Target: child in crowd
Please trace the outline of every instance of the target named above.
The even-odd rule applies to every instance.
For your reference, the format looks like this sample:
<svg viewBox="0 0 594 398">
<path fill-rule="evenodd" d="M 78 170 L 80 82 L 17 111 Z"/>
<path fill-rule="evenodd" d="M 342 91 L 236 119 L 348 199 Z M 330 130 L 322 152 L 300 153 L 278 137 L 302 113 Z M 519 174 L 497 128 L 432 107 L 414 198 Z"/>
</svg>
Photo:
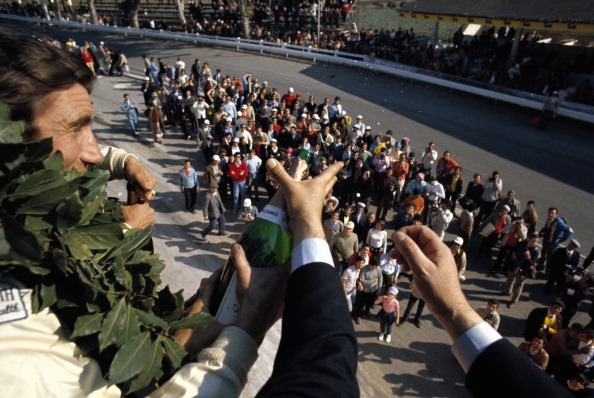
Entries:
<svg viewBox="0 0 594 398">
<path fill-rule="evenodd" d="M 376 299 L 375 304 L 382 304 L 382 308 L 379 312 L 377 316 L 380 320 L 380 332 L 378 338 L 379 341 L 384 341 L 384 336 L 387 343 L 391 342 L 391 329 L 393 324 L 399 325 L 399 304 L 396 298 L 399 290 L 394 286 L 390 286 L 386 295 Z"/>
</svg>

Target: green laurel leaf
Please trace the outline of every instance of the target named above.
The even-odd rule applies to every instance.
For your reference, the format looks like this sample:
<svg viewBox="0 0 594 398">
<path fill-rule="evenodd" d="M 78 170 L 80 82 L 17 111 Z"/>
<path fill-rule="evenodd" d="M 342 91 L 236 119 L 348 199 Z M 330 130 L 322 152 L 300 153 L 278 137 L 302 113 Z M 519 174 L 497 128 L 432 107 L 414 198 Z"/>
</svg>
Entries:
<svg viewBox="0 0 594 398">
<path fill-rule="evenodd" d="M 168 337 L 161 335 L 158 338 L 166 352 L 171 362 L 174 367 L 180 367 L 183 360 L 187 353 L 185 348 L 175 342 L 171 337 Z"/>
<path fill-rule="evenodd" d="M 164 352 L 161 344 L 157 341 L 152 343 L 150 350 L 150 354 L 145 367 L 141 371 L 131 384 L 128 392 L 133 392 L 146 387 L 154 380 L 160 379 L 163 374 L 162 365 L 162 361 L 164 356 Z"/>
<path fill-rule="evenodd" d="M 69 337 L 72 338 L 90 335 L 99 331 L 101 327 L 102 322 L 105 315 L 104 313 L 97 313 L 95 314 L 85 315 L 78 317 L 75 323 L 73 334 Z"/>
<path fill-rule="evenodd" d="M 150 357 L 151 337 L 149 332 L 143 332 L 135 336 L 122 345 L 116 354 L 110 367 L 108 375 L 108 379 L 110 383 L 115 384 L 125 381 L 133 377 L 142 371 Z"/>
<path fill-rule="evenodd" d="M 122 329 L 125 322 L 126 300 L 123 298 L 119 300 L 107 314 L 102 324 L 98 338 L 99 340 L 99 350 L 102 351 L 108 346 L 114 343 Z"/>
<path fill-rule="evenodd" d="M 179 329 L 186 328 L 195 329 L 207 327 L 210 322 L 214 321 L 214 317 L 207 313 L 203 312 L 200 312 L 195 314 L 190 317 L 179 320 L 171 323 L 170 326 L 171 329 Z"/>
</svg>

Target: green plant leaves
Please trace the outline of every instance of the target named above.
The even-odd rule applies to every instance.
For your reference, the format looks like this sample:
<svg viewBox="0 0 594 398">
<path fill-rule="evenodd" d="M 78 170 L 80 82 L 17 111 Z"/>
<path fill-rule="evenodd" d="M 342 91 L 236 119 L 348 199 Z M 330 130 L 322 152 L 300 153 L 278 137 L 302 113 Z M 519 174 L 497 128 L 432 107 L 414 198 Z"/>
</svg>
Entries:
<svg viewBox="0 0 594 398">
<path fill-rule="evenodd" d="M 125 322 L 126 303 L 124 298 L 119 300 L 107 314 L 101 326 L 99 337 L 99 350 L 102 351 L 108 346 L 115 342 L 118 337 Z"/>
<path fill-rule="evenodd" d="M 78 317 L 75 323 L 73 333 L 70 337 L 71 339 L 77 337 L 85 336 L 93 334 L 99 331 L 101 327 L 103 319 L 105 315 L 104 313 L 94 313 L 96 314 L 85 315 Z"/>
<path fill-rule="evenodd" d="M 151 355 L 151 337 L 149 332 L 143 332 L 126 341 L 120 348 L 116 354 L 111 365 L 108 376 L 110 382 L 116 384 L 127 380 L 135 376 L 142 371 Z"/>
<path fill-rule="evenodd" d="M 26 230 L 22 224 L 18 222 L 5 211 L 0 212 L 6 240 L 14 251 L 20 255 L 32 261 L 40 261 L 42 256 L 41 247 L 34 233 Z"/>
<path fill-rule="evenodd" d="M 154 341 L 151 346 L 148 359 L 145 366 L 133 381 L 130 386 L 129 392 L 133 392 L 148 386 L 153 379 L 159 379 L 163 376 L 162 364 L 164 355 L 164 351 L 161 345 L 158 341 Z"/>
<path fill-rule="evenodd" d="M 183 292 L 171 292 L 168 286 L 160 290 L 160 275 L 165 266 L 158 256 L 144 250 L 151 237 L 151 228 L 124 230 L 121 202 L 107 198 L 105 187 L 110 173 L 97 167 L 82 173 L 75 170 L 63 171 L 64 158 L 61 152 L 52 153 L 52 138 L 23 142 L 23 123 L 10 121 L 6 106 L 0 101 L 0 270 L 2 274 L 14 277 L 33 290 L 31 302 L 33 311 L 38 312 L 47 307 L 60 319 L 62 332 L 86 354 L 96 359 L 109 382 L 117 384 L 125 394 L 144 388 L 162 378 L 164 366 L 180 367 L 187 355 L 183 347 L 174 342 L 172 334 L 175 329 L 204 327 L 213 319 L 207 314 L 197 314 L 185 320 Z"/>
<path fill-rule="evenodd" d="M 166 352 L 173 366 L 177 368 L 181 366 L 183 359 L 187 353 L 184 347 L 181 346 L 175 342 L 171 338 L 163 336 L 159 336 L 158 338 Z"/>
<path fill-rule="evenodd" d="M 171 323 L 170 326 L 171 329 L 181 329 L 186 328 L 195 329 L 207 327 L 206 326 L 215 319 L 211 315 L 203 312 L 199 312 L 189 317 Z"/>
</svg>

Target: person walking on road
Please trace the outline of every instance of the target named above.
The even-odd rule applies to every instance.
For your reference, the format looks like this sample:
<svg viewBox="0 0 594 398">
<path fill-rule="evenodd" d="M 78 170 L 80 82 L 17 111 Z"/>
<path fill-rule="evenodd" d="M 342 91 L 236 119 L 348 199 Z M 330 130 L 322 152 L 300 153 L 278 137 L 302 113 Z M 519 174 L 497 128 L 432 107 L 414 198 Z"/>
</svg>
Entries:
<svg viewBox="0 0 594 398">
<path fill-rule="evenodd" d="M 209 192 L 206 194 L 203 207 L 204 221 L 208 221 L 209 225 L 200 233 L 200 240 L 206 243 L 208 243 L 207 235 L 212 231 L 217 223 L 219 228 L 219 236 L 224 236 L 226 223 L 224 213 L 226 210 L 218 192 L 218 185 L 215 183 L 211 183 L 208 188 Z"/>
<path fill-rule="evenodd" d="M 179 171 L 180 181 L 180 191 L 184 194 L 186 211 L 194 214 L 195 212 L 194 208 L 196 200 L 196 192 L 200 191 L 199 181 L 195 169 L 191 166 L 191 162 L 188 158 L 184 163 L 184 167 Z"/>
<path fill-rule="evenodd" d="M 124 100 L 121 105 L 121 110 L 126 113 L 126 115 L 131 127 L 133 136 L 137 136 L 138 115 L 137 104 L 135 100 L 130 98 L 129 94 L 123 94 Z"/>
</svg>

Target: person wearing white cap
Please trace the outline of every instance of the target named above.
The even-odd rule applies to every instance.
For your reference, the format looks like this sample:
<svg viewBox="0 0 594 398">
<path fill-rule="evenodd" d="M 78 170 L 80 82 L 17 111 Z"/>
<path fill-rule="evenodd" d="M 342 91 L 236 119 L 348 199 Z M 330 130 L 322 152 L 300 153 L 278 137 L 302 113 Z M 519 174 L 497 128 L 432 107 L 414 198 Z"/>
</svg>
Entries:
<svg viewBox="0 0 594 398">
<path fill-rule="evenodd" d="M 367 235 L 367 230 L 364 228 L 367 222 L 367 217 L 365 211 L 366 207 L 365 203 L 359 202 L 357 204 L 355 213 L 351 215 L 351 220 L 355 223 L 354 230 L 358 237 L 360 242 L 362 242 L 366 239 Z"/>
<path fill-rule="evenodd" d="M 295 96 L 293 87 L 289 87 L 288 92 L 282 96 L 281 101 L 284 100 L 287 108 L 292 110 L 293 103 L 297 97 Z"/>
<path fill-rule="evenodd" d="M 205 158 L 206 163 L 210 162 L 212 157 L 214 142 L 213 138 L 214 132 L 209 120 L 205 119 L 201 127 L 197 128 L 197 145 L 201 148 Z"/>
<path fill-rule="evenodd" d="M 242 158 L 243 157 L 243 153 L 239 144 L 240 143 L 240 139 L 236 137 L 231 140 L 230 156 L 234 156 L 235 154 L 239 154 Z"/>
<path fill-rule="evenodd" d="M 322 126 L 320 123 L 320 119 L 319 115 L 315 114 L 313 114 L 310 121 L 309 126 L 310 131 L 313 131 L 317 133 L 321 133 L 323 131 Z"/>
<path fill-rule="evenodd" d="M 297 132 L 303 136 L 308 135 L 309 131 L 309 122 L 307 113 L 303 113 L 300 115 L 300 119 L 296 122 L 296 126 Z"/>
<path fill-rule="evenodd" d="M 362 135 L 366 127 L 362 120 L 364 120 L 363 119 L 362 115 L 357 115 L 356 122 L 352 124 L 354 128 L 356 126 L 358 129 L 360 134 Z"/>
<path fill-rule="evenodd" d="M 331 238 L 329 242 L 329 246 L 336 269 L 339 274 L 342 275 L 342 271 L 347 268 L 351 257 L 358 249 L 359 244 L 357 235 L 353 233 L 355 225 L 353 221 L 348 221 L 344 226 L 341 235 L 336 235 Z"/>
<path fill-rule="evenodd" d="M 224 173 L 220 165 L 220 161 L 221 159 L 219 155 L 213 155 L 210 164 L 206 168 L 204 175 L 205 186 L 210 186 L 213 182 L 220 186 L 221 184 L 221 178 L 223 177 Z"/>
<path fill-rule="evenodd" d="M 454 240 L 450 247 L 452 255 L 454 259 L 457 268 L 460 281 L 464 281 L 466 279 L 464 273 L 466 269 L 467 261 L 465 252 L 462 248 L 464 241 L 463 237 L 457 236 Z"/>
<path fill-rule="evenodd" d="M 400 326 L 400 306 L 397 300 L 398 290 L 395 286 L 390 286 L 384 296 L 379 297 L 375 300 L 375 304 L 381 304 L 382 308 L 378 314 L 380 321 L 380 331 L 378 335 L 378 341 L 385 341 L 387 343 L 391 343 L 391 330 L 394 323 L 398 326 Z"/>
<path fill-rule="evenodd" d="M 257 207 L 252 205 L 252 201 L 248 198 L 247 197 L 244 201 L 243 205 L 244 205 L 242 210 L 238 215 L 238 221 L 243 221 L 247 223 L 249 223 L 255 219 L 258 215 L 259 211 L 258 211 Z"/>
</svg>

